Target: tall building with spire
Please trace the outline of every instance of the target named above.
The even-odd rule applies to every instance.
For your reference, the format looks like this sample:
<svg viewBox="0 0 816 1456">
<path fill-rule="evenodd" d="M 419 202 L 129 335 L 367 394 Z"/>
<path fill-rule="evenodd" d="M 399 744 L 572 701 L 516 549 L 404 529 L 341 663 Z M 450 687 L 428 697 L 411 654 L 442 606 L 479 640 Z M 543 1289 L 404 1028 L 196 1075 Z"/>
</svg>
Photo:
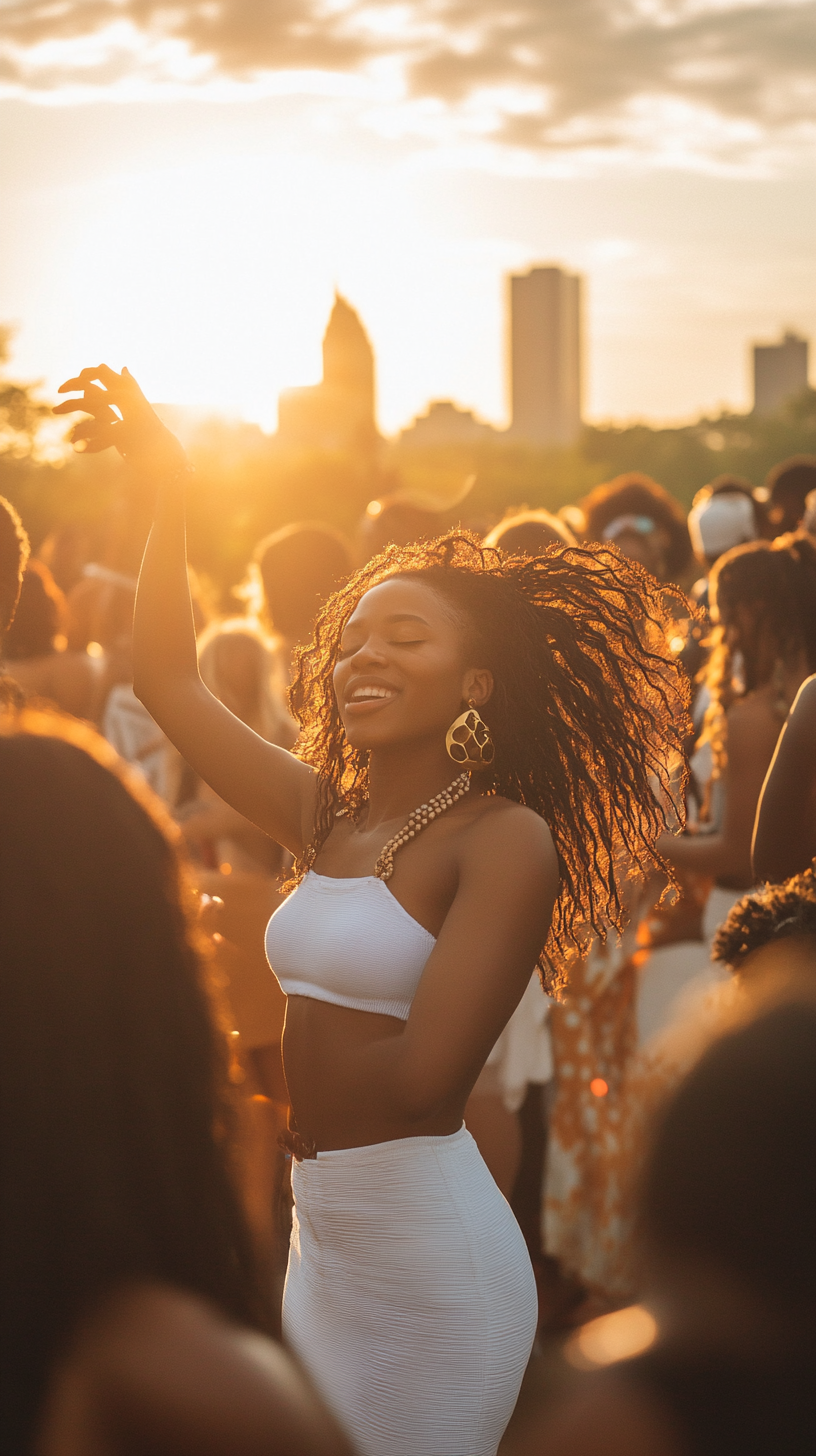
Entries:
<svg viewBox="0 0 816 1456">
<path fill-rule="evenodd" d="M 575 442 L 581 427 L 581 279 L 557 266 L 532 267 L 526 274 L 510 277 L 510 352 L 511 433 L 518 438 L 540 445 L 567 445 Z"/>
<path fill-rule="evenodd" d="M 337 293 L 323 340 L 323 377 L 319 384 L 286 390 L 279 396 L 278 441 L 286 447 L 369 454 L 373 451 L 379 438 L 376 421 L 375 396 L 375 368 L 373 348 L 358 314 L 341 294 Z"/>
</svg>

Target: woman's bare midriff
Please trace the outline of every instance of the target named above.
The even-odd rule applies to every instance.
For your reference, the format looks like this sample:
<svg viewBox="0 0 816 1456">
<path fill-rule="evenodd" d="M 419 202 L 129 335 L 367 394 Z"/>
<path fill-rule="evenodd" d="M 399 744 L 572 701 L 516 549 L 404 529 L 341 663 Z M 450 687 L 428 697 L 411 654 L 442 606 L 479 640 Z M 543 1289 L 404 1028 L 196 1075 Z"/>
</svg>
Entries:
<svg viewBox="0 0 816 1456">
<path fill-rule="evenodd" d="M 283 1042 L 284 1067 L 295 1125 L 304 1141 L 313 1143 L 319 1151 L 355 1147 L 411 1136 L 454 1134 L 462 1124 L 464 1099 L 424 1120 L 398 1121 L 373 1097 L 362 1107 L 354 1073 L 355 1060 L 367 1044 L 401 1035 L 405 1024 L 396 1018 L 336 1006 L 311 998 L 293 995 L 288 999 Z"/>
</svg>

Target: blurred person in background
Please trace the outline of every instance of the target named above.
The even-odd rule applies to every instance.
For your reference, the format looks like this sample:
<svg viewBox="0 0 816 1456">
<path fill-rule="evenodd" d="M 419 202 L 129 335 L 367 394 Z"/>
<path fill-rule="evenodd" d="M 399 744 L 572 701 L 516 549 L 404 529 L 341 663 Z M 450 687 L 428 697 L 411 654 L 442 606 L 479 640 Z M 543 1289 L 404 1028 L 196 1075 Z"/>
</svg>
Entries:
<svg viewBox="0 0 816 1456">
<path fill-rule="evenodd" d="M 47 699 L 60 709 L 75 716 L 90 720 L 97 718 L 101 683 L 100 662 L 84 652 L 66 650 L 64 631 L 65 619 L 65 599 L 46 566 L 39 559 L 31 558 L 24 574 L 16 614 L 5 640 L 5 659 L 27 698 Z"/>
<path fill-rule="evenodd" d="M 816 855 L 816 675 L 802 684 L 778 740 L 758 804 L 752 848 L 753 878 L 777 883 L 806 869 Z"/>
<path fill-rule="evenodd" d="M 85 566 L 98 557 L 101 547 L 101 537 L 104 527 L 79 521 L 68 521 L 54 528 L 46 537 L 37 550 L 37 556 L 49 569 L 58 587 L 66 595 L 82 581 Z"/>
<path fill-rule="evenodd" d="M 709 942 L 735 900 L 752 885 L 751 844 L 758 799 L 788 710 L 806 676 L 816 670 L 816 545 L 801 534 L 737 546 L 720 558 L 711 577 L 712 615 L 716 625 L 706 678 L 711 697 L 702 738 L 711 745 L 712 773 L 708 786 L 706 812 L 693 833 L 663 836 L 660 849 L 679 871 L 710 876 L 714 883 L 703 917 L 704 939 Z"/>
<path fill-rule="evenodd" d="M 805 514 L 807 497 L 816 487 L 816 456 L 798 455 L 785 460 L 773 467 L 766 478 L 765 485 L 768 495 L 768 519 L 772 534 L 777 536 L 800 528 Z"/>
<path fill-rule="evenodd" d="M 706 573 L 693 586 L 691 596 L 708 612 L 708 577 L 715 564 L 724 553 L 732 548 L 758 539 L 764 535 L 764 514 L 762 504 L 755 497 L 750 483 L 737 476 L 722 475 L 696 493 L 688 518 L 689 533 L 697 560 Z"/>
<path fill-rule="evenodd" d="M 71 720 L 30 713 L 6 716 L 0 727 L 0 1343 L 0 1448 L 17 1456 L 85 1456 L 92 1452 L 261 1456 L 273 1450 L 297 1456 L 348 1456 L 347 1448 L 288 1356 L 262 1333 L 271 1323 L 267 1296 L 258 1283 L 250 1233 L 242 1210 L 231 1140 L 236 1111 L 227 1044 L 218 1023 L 170 824 L 143 788 L 125 778 L 110 749 L 89 729 Z"/>
<path fill-rule="evenodd" d="M 263 590 L 262 610 L 271 629 L 280 639 L 288 679 L 289 660 L 296 646 L 309 640 L 317 613 L 326 600 L 351 573 L 353 566 L 351 551 L 346 538 L 331 526 L 318 522 L 294 522 L 265 537 L 255 548 L 253 560 Z"/>
<path fill-rule="evenodd" d="M 273 642 L 251 618 L 232 618 L 211 623 L 198 639 L 198 660 L 202 681 L 225 706 L 264 740 L 288 748 L 294 745 L 297 729 L 280 691 L 280 661 Z M 205 865 L 213 870 L 226 861 L 234 871 L 277 876 L 281 866 L 280 848 L 255 826 L 228 805 L 199 779 L 179 811 L 184 837 L 197 850 Z"/>
<path fill-rule="evenodd" d="M 725 1032 L 699 1057 L 659 1117 L 640 1198 L 641 1303 L 587 1324 L 566 1346 L 567 1360 L 585 1374 L 574 1374 L 559 1402 L 531 1423 L 517 1449 L 520 1456 L 781 1456 L 816 1450 L 816 1240 L 816 1166 L 812 1152 L 816 1143 L 816 961 L 811 943 L 807 963 L 775 993 L 772 986 L 750 1020 Z"/>
<path fill-rule="evenodd" d="M 686 519 L 677 501 L 661 486 L 647 475 L 631 471 L 595 488 L 579 504 L 584 519 L 583 540 L 614 544 L 626 555 L 640 563 L 662 583 L 682 581 L 692 564 L 693 552 Z"/>
<path fill-rule="evenodd" d="M 689 620 L 684 635 L 686 640 L 679 657 L 695 686 L 692 708 L 695 738 L 699 735 L 710 700 L 709 689 L 700 677 L 706 660 L 710 630 L 710 610 L 709 591 L 710 575 L 717 562 L 726 551 L 758 539 L 765 534 L 765 510 L 749 483 L 738 476 L 722 475 L 696 493 L 688 519 L 689 532 L 697 561 L 705 573 L 692 587 L 690 595 L 704 615 L 697 621 Z M 692 778 L 691 791 L 698 809 L 700 805 L 698 786 Z"/>
<path fill-rule="evenodd" d="M 363 565 L 389 545 L 408 545 L 418 541 L 434 539 L 459 522 L 459 508 L 472 491 L 476 477 L 470 474 L 444 493 L 401 483 L 370 502 L 358 525 L 357 534 L 358 565 Z"/>
<path fill-rule="evenodd" d="M 15 614 L 23 576 L 30 552 L 28 537 L 16 510 L 4 497 L 0 496 L 0 707 L 10 704 L 22 702 L 23 694 L 16 682 L 3 668 L 5 636 Z"/>
<path fill-rule="evenodd" d="M 484 537 L 484 545 L 491 547 L 499 547 L 508 554 L 520 552 L 528 556 L 541 555 L 550 546 L 573 546 L 577 544 L 575 537 L 565 522 L 543 509 L 511 511 Z"/>
</svg>

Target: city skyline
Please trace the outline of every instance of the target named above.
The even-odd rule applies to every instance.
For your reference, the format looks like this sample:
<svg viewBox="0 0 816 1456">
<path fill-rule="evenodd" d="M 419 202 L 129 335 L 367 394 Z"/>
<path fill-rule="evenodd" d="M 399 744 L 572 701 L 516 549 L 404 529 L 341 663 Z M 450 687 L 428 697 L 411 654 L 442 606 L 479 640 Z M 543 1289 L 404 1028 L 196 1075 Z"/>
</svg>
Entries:
<svg viewBox="0 0 816 1456">
<path fill-rule="evenodd" d="M 816 337 L 814 94 L 806 81 L 816 22 L 816 1 L 705 0 L 653 11 L 630 0 L 606 8 L 584 0 L 566 8 L 526 0 L 511 13 L 483 0 L 464 12 L 443 0 L 432 32 L 414 0 L 396 14 L 383 0 L 350 0 L 327 17 L 313 0 L 296 0 L 279 13 L 219 0 L 220 26 L 209 28 L 191 0 L 170 7 L 33 1 L 1 12 L 0 200 L 9 225 L 0 238 L 0 320 L 19 323 L 13 367 L 20 378 L 43 378 L 50 392 L 85 360 L 127 364 L 155 398 L 211 407 L 274 427 L 274 399 L 286 388 L 311 385 L 320 378 L 320 337 L 336 286 L 358 307 L 377 353 L 380 424 L 391 435 L 435 398 L 455 399 L 497 426 L 509 421 L 503 369 L 504 277 L 551 258 L 586 279 L 588 365 L 584 387 L 586 420 L 675 422 L 752 404 L 750 343 L 789 330 Z M 717 55 L 716 73 L 699 64 L 704 55 Z"/>
</svg>

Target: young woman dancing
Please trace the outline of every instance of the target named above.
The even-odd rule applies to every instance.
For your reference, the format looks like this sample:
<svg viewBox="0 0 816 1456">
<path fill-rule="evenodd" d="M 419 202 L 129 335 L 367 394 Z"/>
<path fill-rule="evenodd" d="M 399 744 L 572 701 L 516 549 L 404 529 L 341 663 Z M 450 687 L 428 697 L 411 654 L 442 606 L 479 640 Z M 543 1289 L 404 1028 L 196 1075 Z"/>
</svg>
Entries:
<svg viewBox="0 0 816 1456">
<path fill-rule="evenodd" d="M 536 1290 L 522 1235 L 461 1121 L 467 1094 L 538 964 L 585 932 L 621 924 L 624 877 L 663 865 L 655 850 L 686 725 L 685 683 L 668 654 L 659 589 L 642 569 L 608 548 L 561 548 L 542 558 L 503 557 L 460 531 L 430 544 L 389 548 L 350 579 L 319 613 L 312 643 L 300 650 L 290 700 L 303 729 L 295 756 L 260 739 L 207 692 L 198 674 L 186 575 L 184 521 L 185 458 L 129 376 L 100 365 L 62 386 L 83 396 L 58 408 L 91 413 L 72 433 L 79 446 L 98 451 L 113 443 L 159 486 L 159 505 L 141 572 L 134 630 L 135 690 L 181 752 L 215 791 L 294 854 L 296 889 L 271 919 L 267 940 L 270 961 L 288 997 L 283 1055 L 292 1107 L 295 1213 L 284 1307 L 284 1332 L 364 1456 L 493 1456 L 516 1399 L 536 1326 Z"/>
</svg>

